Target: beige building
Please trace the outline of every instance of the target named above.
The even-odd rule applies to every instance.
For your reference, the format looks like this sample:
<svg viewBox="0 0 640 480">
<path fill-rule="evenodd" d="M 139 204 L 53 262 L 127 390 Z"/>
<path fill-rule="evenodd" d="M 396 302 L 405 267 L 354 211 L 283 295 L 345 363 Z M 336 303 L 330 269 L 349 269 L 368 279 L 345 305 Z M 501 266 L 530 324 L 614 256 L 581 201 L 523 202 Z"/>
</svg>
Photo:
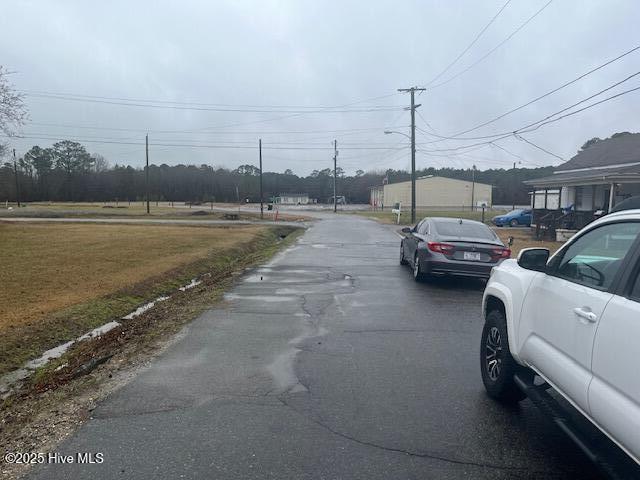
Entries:
<svg viewBox="0 0 640 480">
<path fill-rule="evenodd" d="M 435 176 L 428 176 L 416 179 L 416 208 L 433 209 L 454 209 L 471 208 L 472 204 L 478 207 L 484 205 L 488 207 L 492 206 L 492 186 L 487 184 Z M 370 202 L 372 206 L 377 207 L 393 208 L 395 204 L 401 203 L 403 209 L 411 208 L 411 181 L 406 181 L 371 188 Z"/>
</svg>

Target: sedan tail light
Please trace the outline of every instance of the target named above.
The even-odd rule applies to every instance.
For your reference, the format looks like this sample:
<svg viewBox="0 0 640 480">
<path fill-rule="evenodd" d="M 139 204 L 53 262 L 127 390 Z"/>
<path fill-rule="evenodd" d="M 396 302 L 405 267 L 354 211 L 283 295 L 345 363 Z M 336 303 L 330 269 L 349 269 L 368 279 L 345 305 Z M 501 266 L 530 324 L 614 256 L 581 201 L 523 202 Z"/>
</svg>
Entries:
<svg viewBox="0 0 640 480">
<path fill-rule="evenodd" d="M 442 253 L 446 255 L 450 255 L 454 253 L 455 246 L 450 244 L 437 242 L 428 242 L 427 245 L 428 249 L 434 252 Z"/>
<path fill-rule="evenodd" d="M 510 258 L 511 256 L 511 250 L 508 248 L 494 248 L 492 252 L 492 257 L 499 259 L 504 258 Z"/>
</svg>

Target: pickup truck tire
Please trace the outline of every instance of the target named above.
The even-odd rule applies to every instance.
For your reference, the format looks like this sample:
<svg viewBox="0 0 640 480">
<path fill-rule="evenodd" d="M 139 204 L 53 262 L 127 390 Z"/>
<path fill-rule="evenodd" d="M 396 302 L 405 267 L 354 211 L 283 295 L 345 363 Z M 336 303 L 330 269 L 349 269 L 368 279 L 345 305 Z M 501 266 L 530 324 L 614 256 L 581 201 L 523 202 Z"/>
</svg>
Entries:
<svg viewBox="0 0 640 480">
<path fill-rule="evenodd" d="M 523 369 L 514 360 L 509 349 L 506 322 L 503 312 L 497 309 L 489 312 L 486 318 L 482 334 L 480 357 L 481 370 L 483 383 L 489 396 L 503 403 L 512 404 L 524 399 L 526 395 L 519 389 L 514 380 L 514 374 Z"/>
</svg>

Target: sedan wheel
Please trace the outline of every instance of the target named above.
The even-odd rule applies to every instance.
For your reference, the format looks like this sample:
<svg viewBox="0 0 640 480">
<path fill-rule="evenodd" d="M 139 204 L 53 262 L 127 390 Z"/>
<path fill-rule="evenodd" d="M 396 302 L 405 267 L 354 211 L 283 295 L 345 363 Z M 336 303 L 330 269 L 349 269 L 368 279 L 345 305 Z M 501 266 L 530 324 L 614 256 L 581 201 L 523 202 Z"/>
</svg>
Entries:
<svg viewBox="0 0 640 480">
<path fill-rule="evenodd" d="M 517 227 L 518 225 L 518 221 L 516 219 L 512 219 L 510 223 L 511 227 Z"/>
<path fill-rule="evenodd" d="M 421 270 L 420 265 L 418 254 L 417 251 L 414 257 L 413 268 L 413 272 L 414 280 L 417 282 L 423 281 L 424 275 Z"/>
<path fill-rule="evenodd" d="M 400 265 L 407 265 L 408 262 L 406 261 L 404 253 L 404 246 L 403 242 L 401 242 L 400 249 Z"/>
</svg>

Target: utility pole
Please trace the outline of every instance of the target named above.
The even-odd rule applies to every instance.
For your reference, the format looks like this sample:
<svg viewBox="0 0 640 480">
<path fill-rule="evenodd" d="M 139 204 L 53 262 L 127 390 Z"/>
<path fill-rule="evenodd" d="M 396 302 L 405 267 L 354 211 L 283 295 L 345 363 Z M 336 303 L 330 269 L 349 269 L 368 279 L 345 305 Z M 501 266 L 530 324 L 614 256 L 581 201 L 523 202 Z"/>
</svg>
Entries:
<svg viewBox="0 0 640 480">
<path fill-rule="evenodd" d="M 262 220 L 264 218 L 263 207 L 263 178 L 262 155 L 262 143 L 260 138 L 259 141 L 259 158 L 260 180 L 260 215 Z"/>
<path fill-rule="evenodd" d="M 338 156 L 337 147 L 337 140 L 334 140 L 334 172 L 333 191 L 334 209 L 334 213 L 337 213 L 337 196 L 336 198 L 337 193 L 336 189 L 337 175 L 337 154 Z"/>
<path fill-rule="evenodd" d="M 475 163 L 472 167 L 472 181 L 471 202 L 471 210 L 475 212 L 475 179 L 476 167 Z"/>
<path fill-rule="evenodd" d="M 512 186 L 514 187 L 512 201 L 513 199 L 513 203 L 512 210 L 515 210 L 516 193 L 515 192 L 515 177 L 512 182 Z M 513 162 L 513 166 L 514 178 L 515 176 L 516 162 Z"/>
<path fill-rule="evenodd" d="M 149 160 L 148 137 L 148 133 L 145 138 L 146 165 L 145 170 L 146 197 L 146 213 L 150 215 L 149 192 Z"/>
<path fill-rule="evenodd" d="M 410 108 L 411 114 L 411 223 L 415 225 L 416 219 L 416 184 L 415 161 L 415 155 L 416 151 L 415 146 L 415 109 L 421 105 L 415 105 L 415 92 L 418 91 L 422 92 L 426 90 L 425 88 L 411 87 L 412 88 L 398 89 L 399 92 L 409 92 L 411 96 L 411 104 Z"/>
<path fill-rule="evenodd" d="M 17 206 L 21 208 L 20 198 L 20 194 L 19 181 L 17 165 L 15 149 L 13 149 L 14 169 L 15 180 L 16 188 L 16 192 Z"/>
</svg>

